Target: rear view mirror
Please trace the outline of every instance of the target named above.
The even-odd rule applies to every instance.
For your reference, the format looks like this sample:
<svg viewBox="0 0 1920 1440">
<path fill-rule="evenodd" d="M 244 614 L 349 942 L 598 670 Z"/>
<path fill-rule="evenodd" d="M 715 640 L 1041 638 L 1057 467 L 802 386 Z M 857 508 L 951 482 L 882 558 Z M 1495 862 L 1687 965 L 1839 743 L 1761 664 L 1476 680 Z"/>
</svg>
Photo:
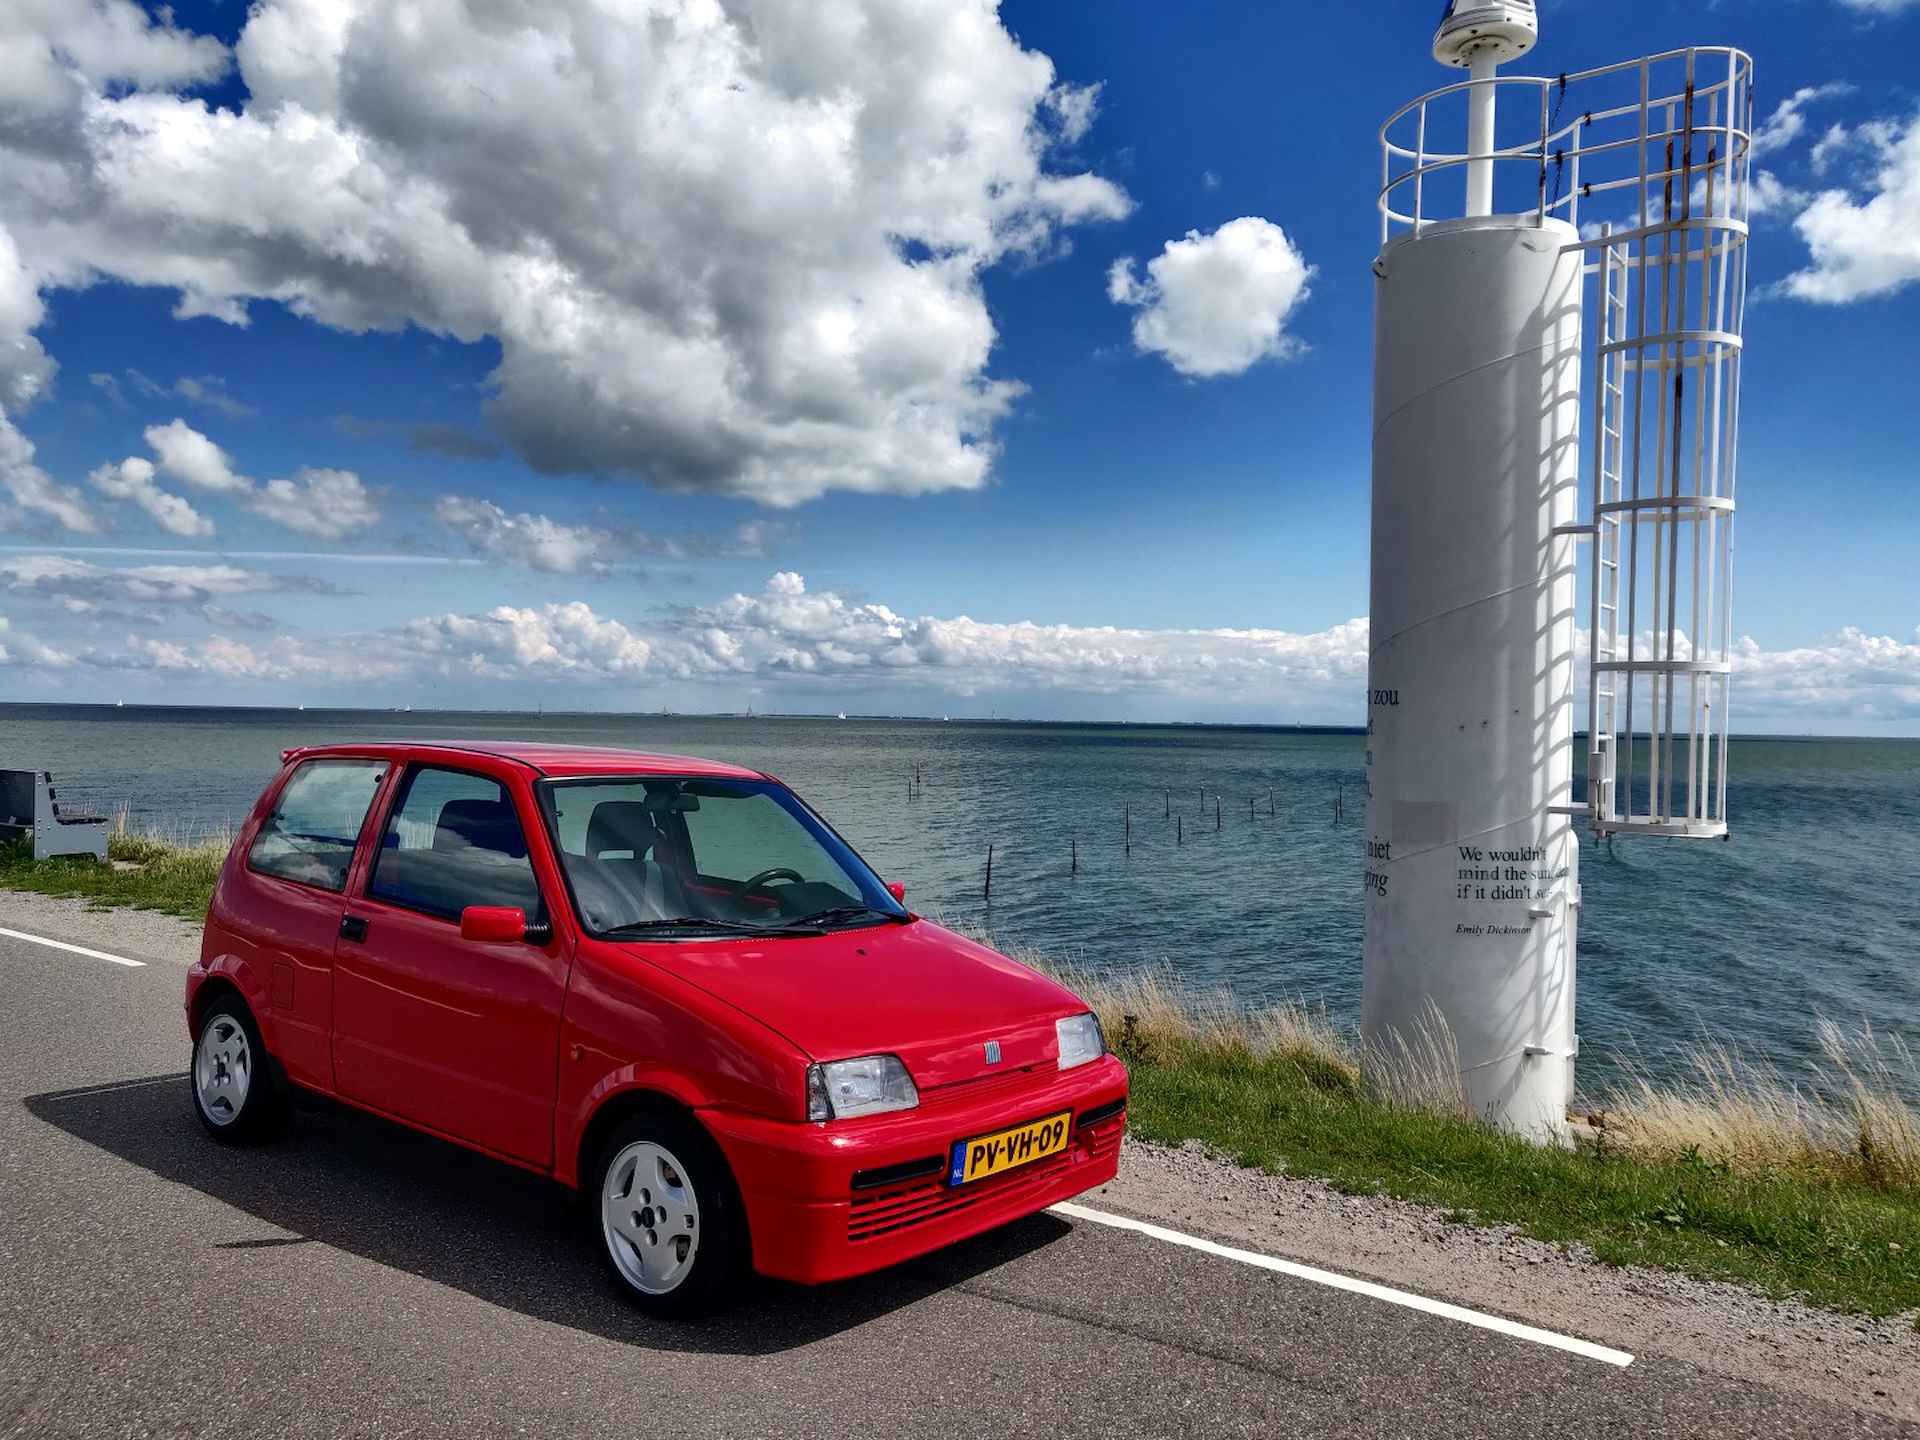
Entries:
<svg viewBox="0 0 1920 1440">
<path fill-rule="evenodd" d="M 524 911 L 516 907 L 468 906 L 461 911 L 460 932 L 463 940 L 492 943 L 519 941 L 528 937 L 528 928 Z"/>
<path fill-rule="evenodd" d="M 906 893 L 906 886 L 901 882 L 890 882 L 886 887 L 889 894 L 898 902 L 904 904 Z"/>
</svg>

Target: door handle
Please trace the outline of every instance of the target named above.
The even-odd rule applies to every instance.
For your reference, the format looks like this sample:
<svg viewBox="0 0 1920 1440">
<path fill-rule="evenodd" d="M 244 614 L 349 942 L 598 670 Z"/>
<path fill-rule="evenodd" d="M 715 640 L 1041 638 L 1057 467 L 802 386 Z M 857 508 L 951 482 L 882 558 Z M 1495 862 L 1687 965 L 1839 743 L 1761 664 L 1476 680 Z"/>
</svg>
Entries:
<svg viewBox="0 0 1920 1440">
<path fill-rule="evenodd" d="M 365 917 L 346 915 L 342 919 L 338 933 L 342 939 L 357 942 L 364 942 L 367 936 L 369 923 Z"/>
</svg>

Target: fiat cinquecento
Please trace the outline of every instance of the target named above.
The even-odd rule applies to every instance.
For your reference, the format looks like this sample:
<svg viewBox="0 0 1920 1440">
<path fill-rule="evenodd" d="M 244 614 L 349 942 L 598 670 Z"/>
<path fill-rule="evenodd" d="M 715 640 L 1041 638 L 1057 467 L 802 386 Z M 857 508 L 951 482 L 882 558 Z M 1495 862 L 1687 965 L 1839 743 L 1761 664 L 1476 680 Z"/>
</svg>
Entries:
<svg viewBox="0 0 1920 1440">
<path fill-rule="evenodd" d="M 790 789 L 766 773 L 702 760 L 552 744 L 351 744 L 288 751 L 225 860 L 186 989 L 193 1110 L 214 1138 L 237 1143 L 269 1135 L 295 1088 L 319 1093 L 540 1173 L 581 1192 L 591 1240 L 628 1296 L 657 1313 L 692 1313 L 732 1299 L 750 1272 L 813 1284 L 873 1271 L 1029 1214 L 1114 1178 L 1125 1120 L 1127 1076 L 1084 1001 L 1031 969 L 917 915 Z"/>
</svg>

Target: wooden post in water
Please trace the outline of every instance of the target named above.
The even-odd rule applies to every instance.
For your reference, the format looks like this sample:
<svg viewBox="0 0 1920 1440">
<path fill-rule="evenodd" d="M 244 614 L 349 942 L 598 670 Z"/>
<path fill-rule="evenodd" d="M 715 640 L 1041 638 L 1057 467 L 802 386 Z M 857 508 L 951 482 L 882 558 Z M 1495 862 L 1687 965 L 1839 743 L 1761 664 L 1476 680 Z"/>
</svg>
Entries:
<svg viewBox="0 0 1920 1440">
<path fill-rule="evenodd" d="M 1221 829 L 1221 804 L 1220 797 L 1216 794 L 1216 833 Z"/>
<path fill-rule="evenodd" d="M 1249 799 L 1249 817 L 1250 823 L 1254 821 L 1255 817 L 1255 812 L 1254 799 L 1250 794 Z"/>
<path fill-rule="evenodd" d="M 987 857 L 985 883 L 983 890 L 983 899 L 990 899 L 994 847 L 990 842 Z"/>
<path fill-rule="evenodd" d="M 1176 841 L 1177 845 L 1183 844 L 1183 817 L 1176 817 Z"/>
<path fill-rule="evenodd" d="M 1275 812 L 1274 797 L 1274 789 L 1270 786 L 1269 793 L 1269 812 L 1270 818 L 1274 816 Z"/>
<path fill-rule="evenodd" d="M 1070 870 L 1071 875 L 1077 876 L 1077 837 L 1070 840 L 1071 867 Z"/>
<path fill-rule="evenodd" d="M 1130 858 L 1131 850 L 1131 834 L 1130 807 L 1123 807 L 1123 816 L 1125 840 L 1125 854 Z"/>
<path fill-rule="evenodd" d="M 1170 797 L 1170 788 L 1165 791 L 1165 812 L 1163 818 L 1171 818 Z"/>
</svg>

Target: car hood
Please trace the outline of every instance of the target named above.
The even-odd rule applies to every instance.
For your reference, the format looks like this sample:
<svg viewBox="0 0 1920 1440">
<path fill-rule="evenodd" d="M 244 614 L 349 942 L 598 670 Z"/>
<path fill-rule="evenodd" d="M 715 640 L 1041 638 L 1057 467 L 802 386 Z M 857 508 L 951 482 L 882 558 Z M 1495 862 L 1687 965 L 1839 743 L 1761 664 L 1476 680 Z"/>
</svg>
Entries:
<svg viewBox="0 0 1920 1440">
<path fill-rule="evenodd" d="M 635 946 L 635 953 L 735 1006 L 780 1033 L 814 1059 L 822 1061 L 881 1053 L 900 1055 L 922 1091 L 1058 1060 L 1055 1020 L 1087 1009 L 1072 992 L 993 950 L 925 920 L 835 931 L 824 936 Z M 998 1043 L 1000 1059 L 988 1061 L 987 1041 Z"/>
</svg>

